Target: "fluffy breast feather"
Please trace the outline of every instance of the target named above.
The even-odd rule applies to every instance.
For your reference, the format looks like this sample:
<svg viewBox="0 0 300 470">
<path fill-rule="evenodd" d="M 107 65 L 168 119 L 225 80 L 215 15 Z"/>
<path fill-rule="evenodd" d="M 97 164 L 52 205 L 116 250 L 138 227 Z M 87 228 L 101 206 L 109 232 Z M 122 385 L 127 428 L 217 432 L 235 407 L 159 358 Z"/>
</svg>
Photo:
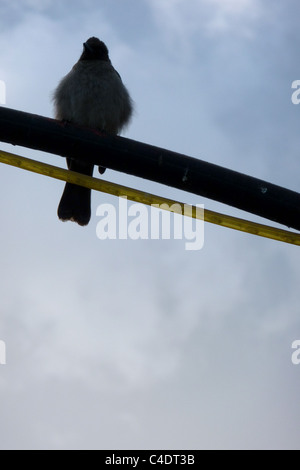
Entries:
<svg viewBox="0 0 300 470">
<path fill-rule="evenodd" d="M 113 134 L 118 134 L 129 122 L 132 112 L 132 102 L 128 92 L 119 75 L 109 61 L 78 61 L 72 69 L 60 82 L 54 93 L 55 115 L 57 119 L 65 120 L 89 127 L 93 128 L 97 128 Z"/>
</svg>

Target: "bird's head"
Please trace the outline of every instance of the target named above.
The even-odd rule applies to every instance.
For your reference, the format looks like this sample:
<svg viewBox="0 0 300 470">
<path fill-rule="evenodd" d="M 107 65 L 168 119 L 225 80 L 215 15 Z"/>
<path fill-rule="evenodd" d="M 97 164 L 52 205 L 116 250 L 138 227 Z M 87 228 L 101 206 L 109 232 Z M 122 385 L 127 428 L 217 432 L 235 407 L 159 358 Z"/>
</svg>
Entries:
<svg viewBox="0 0 300 470">
<path fill-rule="evenodd" d="M 104 42 L 100 41 L 99 39 L 95 37 L 90 37 L 83 45 L 83 51 L 80 60 L 98 60 L 109 61 L 109 54 L 108 49 Z"/>
</svg>

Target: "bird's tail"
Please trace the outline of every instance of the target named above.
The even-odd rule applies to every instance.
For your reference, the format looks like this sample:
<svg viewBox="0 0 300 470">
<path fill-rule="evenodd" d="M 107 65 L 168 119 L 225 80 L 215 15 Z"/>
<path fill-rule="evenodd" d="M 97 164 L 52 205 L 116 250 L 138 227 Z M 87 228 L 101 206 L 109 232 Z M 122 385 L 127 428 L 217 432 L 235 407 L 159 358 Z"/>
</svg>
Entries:
<svg viewBox="0 0 300 470">
<path fill-rule="evenodd" d="M 84 226 L 89 223 L 91 215 L 91 189 L 69 183 L 66 183 L 58 208 L 58 216 L 61 221 L 73 221 L 78 223 L 79 225 Z M 82 163 L 67 158 L 68 167 L 70 170 L 79 172 L 91 176 L 93 172 L 93 165 L 82 164 Z"/>
</svg>

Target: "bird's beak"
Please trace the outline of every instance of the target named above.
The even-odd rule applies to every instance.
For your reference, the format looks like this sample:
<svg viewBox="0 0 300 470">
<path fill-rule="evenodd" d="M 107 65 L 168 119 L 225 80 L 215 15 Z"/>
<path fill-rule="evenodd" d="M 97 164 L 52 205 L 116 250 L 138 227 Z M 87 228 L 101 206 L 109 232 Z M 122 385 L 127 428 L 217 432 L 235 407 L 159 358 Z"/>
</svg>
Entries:
<svg viewBox="0 0 300 470">
<path fill-rule="evenodd" d="M 92 48 L 90 46 L 86 41 L 84 44 L 83 42 L 83 46 L 85 50 L 86 51 L 87 51 L 91 53 L 92 52 Z"/>
</svg>

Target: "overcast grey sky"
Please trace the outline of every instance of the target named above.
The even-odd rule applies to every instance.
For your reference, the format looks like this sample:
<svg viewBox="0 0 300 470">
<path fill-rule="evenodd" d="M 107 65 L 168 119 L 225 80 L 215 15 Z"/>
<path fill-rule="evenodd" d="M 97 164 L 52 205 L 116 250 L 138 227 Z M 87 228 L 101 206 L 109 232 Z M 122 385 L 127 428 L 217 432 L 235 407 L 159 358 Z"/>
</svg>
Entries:
<svg viewBox="0 0 300 470">
<path fill-rule="evenodd" d="M 7 364 L 0 366 L 0 449 L 55 449 L 127 449 L 300 448 L 300 366 L 292 365 L 292 342 L 300 338 L 300 253 L 299 248 L 206 224 L 204 248 L 199 251 L 185 251 L 183 240 L 99 240 L 96 235 L 98 204 L 119 202 L 102 193 L 93 193 L 93 217 L 87 229 L 57 220 L 56 211 L 64 183 L 1 164 L 0 208 L 1 226 L 0 340 L 6 342 Z M 0 80 L 6 81 L 6 106 L 52 117 L 51 95 L 61 77 L 67 73 L 81 54 L 82 44 L 89 36 L 98 36 L 108 45 L 111 59 L 135 101 L 135 116 L 125 136 L 206 160 L 299 191 L 300 155 L 300 106 L 291 104 L 292 82 L 300 78 L 299 52 L 300 34 L 299 25 L 300 5 L 294 0 L 80 0 L 0 0 Z M 212 209 L 264 222 L 260 219 L 206 199 L 108 170 L 105 179 Z M 2 144 L 0 148 L 65 167 L 65 162 L 60 157 Z"/>
</svg>

